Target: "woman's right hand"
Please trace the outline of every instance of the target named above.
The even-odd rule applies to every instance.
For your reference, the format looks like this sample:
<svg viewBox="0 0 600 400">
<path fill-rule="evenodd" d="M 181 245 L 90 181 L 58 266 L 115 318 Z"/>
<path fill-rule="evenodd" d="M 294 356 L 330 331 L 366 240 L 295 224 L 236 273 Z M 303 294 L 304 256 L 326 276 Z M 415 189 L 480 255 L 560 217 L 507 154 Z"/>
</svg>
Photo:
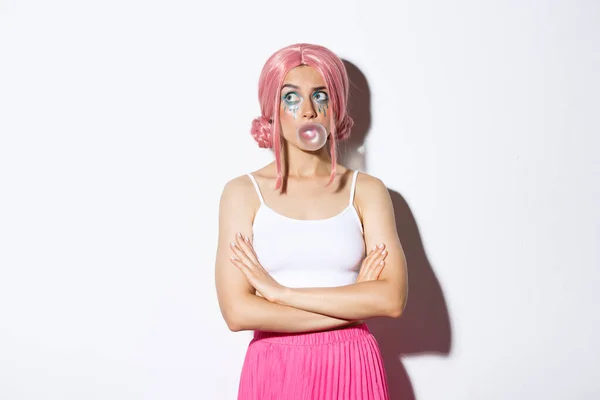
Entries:
<svg viewBox="0 0 600 400">
<path fill-rule="evenodd" d="M 380 244 L 372 249 L 367 256 L 363 261 L 357 279 L 356 283 L 364 282 L 368 281 L 377 280 L 379 276 L 385 265 L 385 259 L 387 255 L 387 251 L 384 244 Z"/>
</svg>

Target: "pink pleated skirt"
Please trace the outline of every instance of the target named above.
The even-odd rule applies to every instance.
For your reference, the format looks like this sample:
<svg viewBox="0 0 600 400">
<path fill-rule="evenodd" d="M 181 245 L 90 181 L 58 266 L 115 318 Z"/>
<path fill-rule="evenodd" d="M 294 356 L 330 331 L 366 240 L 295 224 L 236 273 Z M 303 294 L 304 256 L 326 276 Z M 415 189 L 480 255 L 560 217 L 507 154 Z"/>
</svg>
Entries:
<svg viewBox="0 0 600 400">
<path fill-rule="evenodd" d="M 330 331 L 304 333 L 280 333 L 256 331 L 248 347 L 242 370 L 237 400 L 389 400 L 389 393 L 379 345 L 365 323 L 349 327 Z"/>
</svg>

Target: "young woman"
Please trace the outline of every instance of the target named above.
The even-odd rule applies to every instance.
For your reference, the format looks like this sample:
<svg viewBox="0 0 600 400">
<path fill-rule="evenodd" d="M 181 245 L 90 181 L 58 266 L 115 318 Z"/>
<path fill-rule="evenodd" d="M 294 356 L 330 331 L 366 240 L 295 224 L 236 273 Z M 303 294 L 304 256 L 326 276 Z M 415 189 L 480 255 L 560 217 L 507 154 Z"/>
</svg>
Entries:
<svg viewBox="0 0 600 400">
<path fill-rule="evenodd" d="M 220 308 L 227 325 L 232 331 L 253 330 L 254 336 L 249 345 L 242 371 L 238 395 L 239 400 L 352 399 L 389 399 L 385 373 L 378 344 L 363 320 L 374 317 L 399 317 L 405 307 L 408 289 L 405 257 L 397 235 L 393 208 L 387 188 L 380 180 L 365 173 L 350 170 L 337 163 L 336 148 L 338 141 L 348 137 L 353 123 L 347 112 L 348 78 L 343 62 L 328 49 L 318 45 L 296 44 L 277 51 L 266 62 L 259 80 L 259 98 L 262 115 L 253 121 L 252 134 L 260 146 L 274 149 L 275 161 L 254 172 L 234 178 L 225 185 L 220 201 L 219 234 L 216 264 L 216 284 Z"/>
</svg>

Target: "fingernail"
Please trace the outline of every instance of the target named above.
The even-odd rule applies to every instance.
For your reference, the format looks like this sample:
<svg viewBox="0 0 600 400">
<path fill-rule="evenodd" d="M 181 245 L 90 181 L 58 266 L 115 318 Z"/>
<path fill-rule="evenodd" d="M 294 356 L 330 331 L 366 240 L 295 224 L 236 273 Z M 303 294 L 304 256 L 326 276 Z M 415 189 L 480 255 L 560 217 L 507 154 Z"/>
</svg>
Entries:
<svg viewBox="0 0 600 400">
<path fill-rule="evenodd" d="M 247 242 L 249 242 L 249 239 L 246 235 L 245 240 Z"/>
<path fill-rule="evenodd" d="M 229 258 L 233 261 L 237 260 L 236 259 L 236 258 L 232 256 Z"/>
<path fill-rule="evenodd" d="M 384 245 L 383 244 L 379 244 L 378 246 L 379 248 L 383 248 Z"/>
<path fill-rule="evenodd" d="M 242 237 L 242 234 L 238 232 L 237 235 L 238 237 Z"/>
<path fill-rule="evenodd" d="M 233 242 L 231 242 L 231 246 L 234 247 L 236 247 L 236 244 Z"/>
<path fill-rule="evenodd" d="M 375 251 L 377 246 L 374 246 L 372 250 L 373 251 Z"/>
<path fill-rule="evenodd" d="M 387 254 L 387 250 L 383 250 L 382 253 L 382 255 L 386 255 Z"/>
</svg>

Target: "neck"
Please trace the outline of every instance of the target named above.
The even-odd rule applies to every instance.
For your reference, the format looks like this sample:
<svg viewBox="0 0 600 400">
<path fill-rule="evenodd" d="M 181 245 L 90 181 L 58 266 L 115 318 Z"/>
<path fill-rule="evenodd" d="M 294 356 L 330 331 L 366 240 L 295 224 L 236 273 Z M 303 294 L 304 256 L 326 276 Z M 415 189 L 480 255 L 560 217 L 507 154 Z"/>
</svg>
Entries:
<svg viewBox="0 0 600 400">
<path fill-rule="evenodd" d="M 303 151 L 290 145 L 284 141 L 283 162 L 284 170 L 288 177 L 299 178 L 309 178 L 317 176 L 328 176 L 331 172 L 331 158 L 327 150 L 327 144 L 319 150 L 314 152 Z"/>
</svg>

